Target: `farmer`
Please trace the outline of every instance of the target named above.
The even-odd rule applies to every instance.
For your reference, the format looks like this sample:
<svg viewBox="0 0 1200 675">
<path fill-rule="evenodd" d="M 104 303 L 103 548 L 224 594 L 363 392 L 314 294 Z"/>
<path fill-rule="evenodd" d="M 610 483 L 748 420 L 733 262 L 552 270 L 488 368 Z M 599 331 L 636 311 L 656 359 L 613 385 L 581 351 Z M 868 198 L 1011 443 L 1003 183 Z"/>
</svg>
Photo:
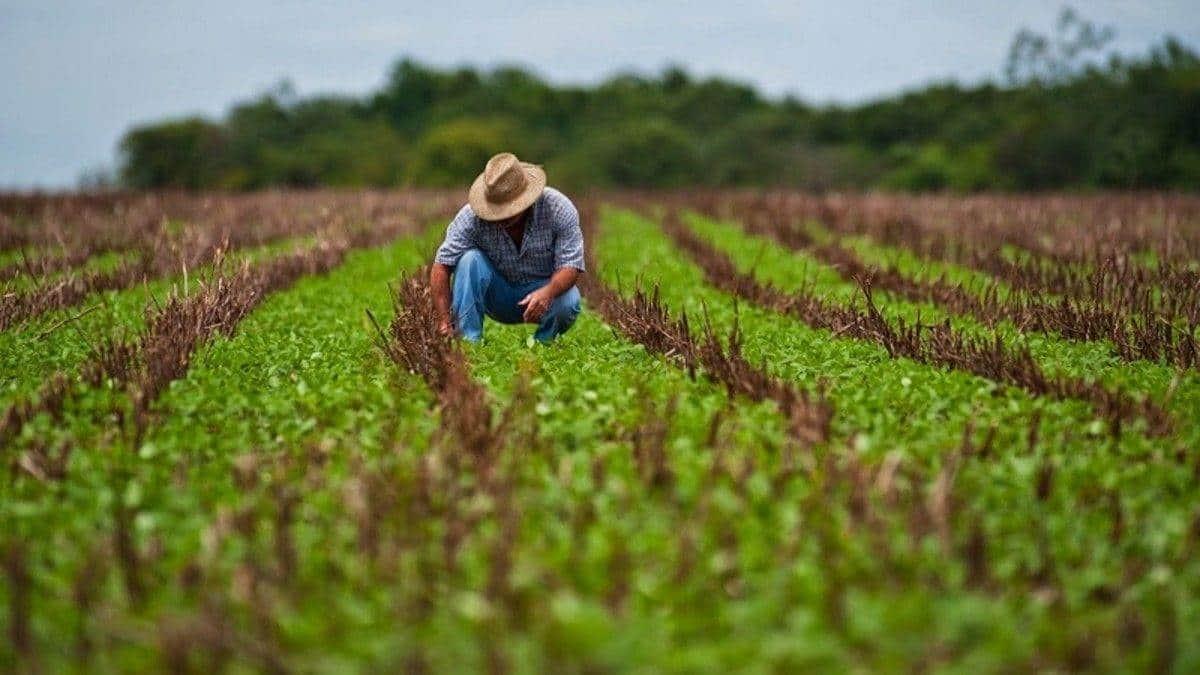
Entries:
<svg viewBox="0 0 1200 675">
<path fill-rule="evenodd" d="M 539 325 L 533 337 L 546 343 L 570 328 L 580 311 L 580 294 L 574 284 L 584 268 L 584 243 L 577 209 L 565 195 L 546 184 L 546 175 L 542 167 L 520 161 L 511 152 L 494 155 L 469 189 L 468 201 L 452 220 L 430 271 L 430 285 L 440 322 L 439 331 L 450 336 L 456 331 L 469 341 L 481 340 L 484 315 L 505 324 L 531 323 Z"/>
</svg>

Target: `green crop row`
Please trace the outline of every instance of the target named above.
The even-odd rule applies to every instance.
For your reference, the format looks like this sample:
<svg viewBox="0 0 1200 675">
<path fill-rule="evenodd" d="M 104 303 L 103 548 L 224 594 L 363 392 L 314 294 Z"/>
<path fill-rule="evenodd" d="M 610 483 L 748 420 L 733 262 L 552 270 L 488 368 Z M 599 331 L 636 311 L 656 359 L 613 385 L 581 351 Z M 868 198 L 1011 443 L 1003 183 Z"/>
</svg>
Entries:
<svg viewBox="0 0 1200 675">
<path fill-rule="evenodd" d="M 995 430 L 988 461 L 967 461 L 956 469 L 955 495 L 961 511 L 953 538 L 965 541 L 968 527 L 977 527 L 988 548 L 989 567 L 998 575 L 1011 615 L 991 617 L 993 631 L 1026 636 L 1040 653 L 1058 641 L 1093 631 L 1117 633 L 1117 610 L 1106 594 L 1116 588 L 1119 600 L 1152 614 L 1196 616 L 1195 595 L 1200 569 L 1187 552 L 1195 505 L 1189 486 L 1195 467 L 1190 455 L 1180 456 L 1171 442 L 1151 442 L 1137 432 L 1125 432 L 1118 440 L 1104 437 L 1086 404 L 1041 400 L 973 376 L 889 358 L 882 347 L 834 337 L 786 317 L 743 304 L 706 286 L 700 271 L 673 248 L 655 224 L 630 213 L 609 212 L 599 247 L 602 274 L 611 282 L 644 276 L 642 283 L 659 283 L 665 302 L 696 317 L 707 316 L 721 331 L 740 323 L 745 354 L 774 374 L 813 386 L 825 381 L 836 410 L 834 432 L 876 468 L 892 455 L 903 465 L 922 467 L 935 474 L 960 443 L 966 429 Z M 836 284 L 829 293 L 849 299 L 853 293 L 818 265 L 764 243 L 734 236 L 730 228 L 710 228 L 725 233 L 720 245 L 766 280 L 781 284 Z M 1058 590 L 1039 602 L 1031 568 L 1053 566 Z M 1179 644 L 1189 663 L 1200 657 L 1196 643 Z M 886 305 L 885 312 L 915 319 L 915 309 Z M 927 616 L 929 628 L 949 619 L 945 616 Z M 888 616 L 886 607 L 876 606 L 867 616 Z M 1037 421 L 1036 440 L 1030 444 L 1030 425 Z M 1171 598 L 1170 610 L 1162 610 L 1163 598 Z M 943 579 L 956 578 L 951 564 Z M 1019 650 L 1003 657 L 1019 661 Z M 952 595 L 953 585 L 937 592 Z M 1102 658 L 1117 660 L 1110 650 Z M 928 633 L 919 642 L 930 644 Z"/>
<path fill-rule="evenodd" d="M 69 274 L 110 271 L 116 268 L 121 262 L 132 259 L 127 255 L 116 252 L 109 252 L 92 256 L 81 264 L 68 270 L 60 270 L 37 276 L 32 276 L 24 273 L 12 279 L 0 282 L 0 293 L 21 292 L 30 290 L 44 283 L 53 283 L 61 281 Z"/>
<path fill-rule="evenodd" d="M 1200 410 L 1200 374 L 1190 371 L 1177 375 L 1174 369 L 1152 362 L 1126 363 L 1114 356 L 1109 345 L 1103 342 L 1080 343 L 1066 340 L 1053 335 L 1022 332 L 1006 321 L 995 328 L 986 327 L 970 317 L 952 316 L 931 303 L 914 303 L 879 291 L 876 302 L 885 316 L 930 324 L 948 320 L 955 329 L 971 335 L 986 337 L 998 335 L 1009 345 L 1028 345 L 1038 364 L 1047 373 L 1096 380 L 1108 387 L 1166 402 L 1178 421 L 1175 442 L 1193 446 L 1200 442 L 1200 427 L 1194 411 Z M 741 269 L 786 290 L 808 288 L 847 303 L 862 299 L 857 283 L 842 278 L 833 270 L 806 253 L 787 250 L 766 239 L 745 234 L 736 225 L 690 216 L 688 224 L 731 256 Z M 922 261 L 894 252 L 892 260 L 905 272 L 918 273 Z M 881 254 L 877 252 L 868 261 L 879 263 Z"/>
<path fill-rule="evenodd" d="M 164 299 L 173 288 L 183 291 L 194 287 L 196 282 L 212 272 L 211 267 L 188 271 L 188 289 L 182 273 L 176 276 L 152 280 L 129 288 L 92 294 L 80 305 L 53 311 L 0 332 L 0 409 L 6 408 L 15 401 L 33 394 L 44 381 L 56 372 L 77 375 L 80 367 L 108 337 L 123 334 L 133 335 L 143 327 L 146 307 Z M 253 261 L 311 242 L 312 237 L 302 237 L 231 254 L 226 264 L 236 264 L 241 260 Z"/>
<path fill-rule="evenodd" d="M 195 625 L 212 596 L 223 602 L 249 566 L 263 565 L 259 555 L 274 555 L 272 531 L 286 491 L 303 496 L 292 538 L 308 567 L 294 571 L 297 582 L 318 588 L 334 566 L 357 567 L 359 561 L 338 554 L 349 534 L 319 518 L 339 514 L 342 488 L 353 472 L 384 462 L 400 447 L 419 453 L 431 429 L 427 392 L 391 367 L 377 348 L 364 309 L 386 316 L 390 309 L 387 286 L 403 268 L 414 266 L 428 254 L 428 243 L 409 240 L 384 248 L 349 253 L 344 264 L 325 276 L 307 278 L 264 301 L 239 327 L 233 338 L 217 338 L 199 352 L 186 378 L 172 385 L 154 407 L 158 420 L 142 439 L 133 438 L 121 415 L 129 409 L 126 393 L 101 387 L 69 401 L 61 421 L 40 418 L 27 427 L 16 452 L 34 452 L 43 444 L 69 452 L 64 478 L 42 482 L 23 474 L 5 485 L 2 499 L 8 542 L 22 541 L 33 583 L 33 634 L 46 665 L 70 663 L 81 642 L 94 644 L 93 667 L 122 671 L 163 667 L 162 627 Z M 331 631 L 346 630 L 363 608 L 336 606 L 350 600 L 333 590 L 313 595 L 312 604 L 284 618 L 297 622 L 293 639 L 319 644 L 304 621 Z M 100 579 L 85 610 L 70 589 L 91 573 Z M 227 620 L 254 635 L 252 612 L 233 603 Z M 126 519 L 133 552 L 121 554 L 120 520 Z M 249 537 L 232 537 L 229 529 L 248 528 Z M 125 321 L 139 318 L 134 298 Z M 387 597 L 370 599 L 385 607 Z"/>
<path fill-rule="evenodd" d="M 1114 439 L 1084 402 L 1046 400 L 970 375 L 891 358 L 881 346 L 838 337 L 717 292 L 650 219 L 608 210 L 592 246 L 599 264 L 590 273 L 630 294 L 633 284 L 658 285 L 668 307 L 724 334 L 739 326 L 744 354 L 771 374 L 810 389 L 824 389 L 835 410 L 833 440 L 803 448 L 788 435 L 774 402 L 752 403 L 620 336 L 586 308 L 571 331 L 549 346 L 530 344 L 531 327 L 488 324 L 483 344 L 463 346 L 474 377 L 487 386 L 495 413 L 499 457 L 471 457 L 442 422 L 432 392 L 385 357 L 367 309 L 386 327 L 392 311 L 388 285 L 426 262 L 443 228 L 390 246 L 350 253 L 340 267 L 266 298 L 229 337 L 214 337 L 153 406 L 153 423 L 138 437 L 126 392 L 102 385 L 68 401 L 61 419 L 36 418 L 7 453 L 14 470 L 0 491 L 6 583 L 0 585 L 0 626 L 12 637 L 27 618 L 28 651 L 0 649 L 0 668 L 37 665 L 43 669 L 251 671 L 768 672 L 1143 670 L 1167 663 L 1184 672 L 1200 666 L 1200 646 L 1185 628 L 1198 620 L 1193 456 L 1180 450 L 1196 429 L 1185 422 L 1176 438 L 1148 439 L 1135 425 Z M 855 302 L 856 289 L 821 264 L 715 221 L 688 221 L 761 279 L 789 289 L 807 285 L 844 302 Z M 2 364 L 29 367 L 4 383 L 8 400 L 27 393 L 52 371 L 77 369 L 87 349 L 62 329 L 38 336 L 68 312 L 2 333 Z M 1035 349 L 1040 361 L 1067 370 L 1161 397 L 1171 382 L 1167 369 L 1100 359 L 1102 350 L 1049 339 Z M 109 295 L 113 304 L 77 320 L 85 333 L 139 328 L 145 302 L 165 292 L 165 283 Z M 889 318 L 936 320 L 934 308 L 879 298 Z M 62 476 L 37 479 L 19 466 L 30 456 L 64 459 Z M 1178 416 L 1195 396 L 1195 382 L 1181 379 L 1172 409 Z"/>
</svg>

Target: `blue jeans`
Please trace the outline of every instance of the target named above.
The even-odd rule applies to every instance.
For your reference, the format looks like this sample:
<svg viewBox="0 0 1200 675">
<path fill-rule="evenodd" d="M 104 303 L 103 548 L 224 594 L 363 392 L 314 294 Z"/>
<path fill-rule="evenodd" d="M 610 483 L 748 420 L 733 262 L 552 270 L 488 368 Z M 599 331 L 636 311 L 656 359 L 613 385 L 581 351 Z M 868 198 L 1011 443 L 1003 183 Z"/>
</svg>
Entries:
<svg viewBox="0 0 1200 675">
<path fill-rule="evenodd" d="M 545 285 L 549 278 L 513 285 L 498 273 L 484 254 L 479 249 L 470 249 L 463 253 L 456 266 L 454 274 L 452 308 L 460 334 L 469 341 L 479 341 L 482 337 L 484 315 L 505 324 L 522 324 L 524 308 L 517 304 L 529 293 Z M 580 311 L 580 293 L 575 286 L 554 299 L 542 317 L 533 337 L 542 342 L 548 342 L 571 327 Z"/>
</svg>

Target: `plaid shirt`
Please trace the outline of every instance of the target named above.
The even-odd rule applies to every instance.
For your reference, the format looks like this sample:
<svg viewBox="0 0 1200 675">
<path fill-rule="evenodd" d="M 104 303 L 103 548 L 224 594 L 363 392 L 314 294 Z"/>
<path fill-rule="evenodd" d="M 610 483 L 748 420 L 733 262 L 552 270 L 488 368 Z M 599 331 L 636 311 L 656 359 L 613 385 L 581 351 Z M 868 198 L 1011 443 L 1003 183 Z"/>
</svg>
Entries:
<svg viewBox="0 0 1200 675">
<path fill-rule="evenodd" d="M 504 229 L 477 217 L 468 205 L 464 205 L 449 225 L 445 238 L 434 259 L 438 263 L 453 267 L 465 251 L 472 248 L 479 248 L 501 275 L 512 284 L 521 284 L 548 278 L 558 269 L 569 266 L 584 271 L 584 242 L 577 209 L 566 196 L 554 188 L 546 187 L 543 193 L 534 204 L 532 213 L 527 222 L 519 250 Z"/>
</svg>

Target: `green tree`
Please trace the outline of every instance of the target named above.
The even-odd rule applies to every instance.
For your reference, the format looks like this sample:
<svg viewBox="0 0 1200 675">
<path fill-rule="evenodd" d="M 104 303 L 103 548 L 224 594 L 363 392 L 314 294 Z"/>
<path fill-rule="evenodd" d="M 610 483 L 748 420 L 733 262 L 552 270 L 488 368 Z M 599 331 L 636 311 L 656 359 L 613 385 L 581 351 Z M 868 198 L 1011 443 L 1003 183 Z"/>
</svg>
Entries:
<svg viewBox="0 0 1200 675">
<path fill-rule="evenodd" d="M 410 184 L 447 187 L 460 186 L 474 179 L 491 156 L 501 151 L 512 151 L 522 154 L 514 145 L 518 140 L 511 124 L 503 120 L 473 119 L 460 119 L 437 126 L 424 135 L 416 145 L 406 176 Z"/>
<path fill-rule="evenodd" d="M 335 128 L 307 133 L 291 144 L 264 147 L 260 160 L 263 172 L 271 184 L 281 184 L 296 187 L 309 187 L 324 185 L 348 187 L 365 185 L 385 187 L 402 183 L 405 148 L 398 134 L 382 120 L 344 122 Z"/>
<path fill-rule="evenodd" d="M 177 120 L 132 129 L 121 144 L 121 177 L 126 186 L 255 189 L 273 185 L 463 185 L 497 151 L 510 150 L 548 165 L 554 183 L 567 187 L 611 186 L 666 187 L 689 185 L 792 185 L 816 189 L 882 186 L 898 189 L 1051 189 L 1093 187 L 1196 187 L 1200 163 L 1200 57 L 1171 38 L 1142 56 L 1101 58 L 1113 32 L 1067 11 L 1047 35 L 1022 30 L 1013 41 L 1006 82 L 966 86 L 948 82 L 858 105 L 811 108 L 793 98 L 769 100 L 745 84 L 721 78 L 696 79 L 676 65 L 655 75 L 621 72 L 592 87 L 553 85 L 522 67 L 436 69 L 407 58 L 396 63 L 384 87 L 369 97 L 300 97 L 286 84 L 234 107 L 221 121 Z"/>
<path fill-rule="evenodd" d="M 211 185 L 215 181 L 225 138 L 221 126 L 196 117 L 135 128 L 126 134 L 120 142 L 121 162 L 121 178 L 126 185 L 135 188 L 180 188 L 197 189 Z"/>
<path fill-rule="evenodd" d="M 575 182 L 621 187 L 677 187 L 706 180 L 706 175 L 701 169 L 699 154 L 695 143 L 685 131 L 665 118 L 650 118 L 631 122 L 593 135 L 567 162 L 567 175 Z"/>
</svg>

